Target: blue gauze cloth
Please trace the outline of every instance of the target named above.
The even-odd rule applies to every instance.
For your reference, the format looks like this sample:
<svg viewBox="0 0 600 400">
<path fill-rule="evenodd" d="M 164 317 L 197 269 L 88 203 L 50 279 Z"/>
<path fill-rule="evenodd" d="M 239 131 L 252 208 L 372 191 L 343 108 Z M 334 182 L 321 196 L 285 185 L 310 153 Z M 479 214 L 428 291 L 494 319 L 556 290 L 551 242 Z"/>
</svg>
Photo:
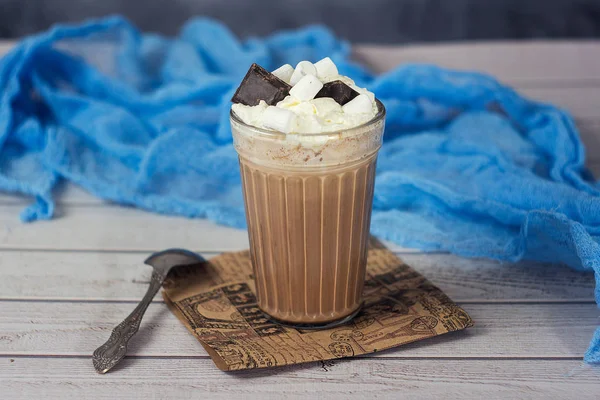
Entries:
<svg viewBox="0 0 600 400">
<path fill-rule="evenodd" d="M 221 24 L 207 19 L 195 19 L 186 24 L 176 39 L 141 33 L 122 18 L 110 18 L 74 26 L 59 26 L 48 32 L 25 39 L 0 61 L 0 189 L 35 196 L 35 202 L 20 215 L 24 221 L 52 218 L 53 210 L 52 190 L 61 179 L 73 182 L 99 197 L 161 213 L 204 218 L 241 228 L 245 226 L 237 158 L 232 146 L 228 116 L 230 96 L 253 61 L 269 69 L 306 59 L 315 61 L 329 55 L 337 64 L 341 73 L 353 77 L 359 86 L 366 86 L 384 102 L 388 112 L 385 142 L 379 156 L 371 232 L 404 246 L 453 252 L 459 255 L 513 261 L 524 259 L 564 263 L 578 270 L 594 271 L 597 284 L 600 280 L 600 188 L 584 168 L 584 150 L 571 116 L 555 107 L 527 100 L 492 78 L 481 74 L 450 71 L 430 65 L 405 65 L 378 77 L 349 61 L 350 47 L 321 26 L 240 41 Z M 585 356 L 586 362 L 600 363 L 600 328 Z M 596 284 L 596 301 L 600 302 L 600 285 Z"/>
</svg>

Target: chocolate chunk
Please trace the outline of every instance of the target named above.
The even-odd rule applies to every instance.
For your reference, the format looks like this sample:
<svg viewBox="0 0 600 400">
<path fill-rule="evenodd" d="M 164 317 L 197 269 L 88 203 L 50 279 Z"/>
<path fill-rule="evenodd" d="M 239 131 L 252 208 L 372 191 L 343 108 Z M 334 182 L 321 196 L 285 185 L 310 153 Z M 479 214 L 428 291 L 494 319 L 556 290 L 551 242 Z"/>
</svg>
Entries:
<svg viewBox="0 0 600 400">
<path fill-rule="evenodd" d="M 275 105 L 286 97 L 289 93 L 291 86 L 260 66 L 255 63 L 251 66 L 231 100 L 232 102 L 252 106 L 258 105 L 262 99 L 269 105 Z"/>
<path fill-rule="evenodd" d="M 338 104 L 343 105 L 347 103 L 359 95 L 359 93 L 346 84 L 340 80 L 336 80 L 324 84 L 323 88 L 318 92 L 315 98 L 326 97 L 330 97 L 334 99 Z"/>
</svg>

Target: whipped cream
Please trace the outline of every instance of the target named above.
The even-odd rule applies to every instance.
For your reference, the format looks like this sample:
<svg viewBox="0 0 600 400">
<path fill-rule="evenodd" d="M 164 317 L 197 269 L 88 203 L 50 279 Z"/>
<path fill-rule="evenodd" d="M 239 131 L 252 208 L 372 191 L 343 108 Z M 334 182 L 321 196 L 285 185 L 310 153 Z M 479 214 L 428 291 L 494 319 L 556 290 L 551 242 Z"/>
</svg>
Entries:
<svg viewBox="0 0 600 400">
<path fill-rule="evenodd" d="M 305 134 L 316 134 L 343 131 L 363 124 L 372 119 L 378 112 L 378 107 L 373 93 L 364 88 L 358 87 L 353 80 L 346 76 L 340 75 L 334 63 L 328 57 L 314 64 L 307 61 L 300 62 L 295 69 L 286 64 L 272 72 L 287 83 L 294 82 L 292 89 L 287 97 L 273 106 L 269 106 L 263 100 L 257 106 L 248 106 L 241 104 L 233 104 L 232 109 L 239 118 L 245 123 L 259 128 L 276 130 L 288 134 L 300 133 Z M 317 85 L 321 85 L 328 82 L 339 80 L 343 82 L 360 94 L 356 98 L 342 106 L 333 99 L 328 97 L 314 98 L 314 84 L 311 80 L 318 80 Z M 274 110 L 274 108 L 287 111 Z"/>
</svg>

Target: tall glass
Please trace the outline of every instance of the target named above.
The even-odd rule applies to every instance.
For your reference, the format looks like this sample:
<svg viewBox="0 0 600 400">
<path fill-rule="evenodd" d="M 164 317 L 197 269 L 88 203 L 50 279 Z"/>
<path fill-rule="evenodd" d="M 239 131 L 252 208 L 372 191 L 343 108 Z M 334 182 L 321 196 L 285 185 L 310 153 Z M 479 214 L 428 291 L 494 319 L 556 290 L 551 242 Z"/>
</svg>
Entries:
<svg viewBox="0 0 600 400">
<path fill-rule="evenodd" d="M 381 146 L 385 121 L 385 109 L 377 99 L 378 114 L 366 124 L 340 132 L 315 134 L 287 134 L 261 129 L 245 124 L 232 111 L 230 118 L 235 148 L 239 156 L 252 263 L 254 272 L 258 306 L 273 319 L 290 325 L 311 327 L 332 326 L 352 318 L 361 308 L 377 155 Z"/>
</svg>

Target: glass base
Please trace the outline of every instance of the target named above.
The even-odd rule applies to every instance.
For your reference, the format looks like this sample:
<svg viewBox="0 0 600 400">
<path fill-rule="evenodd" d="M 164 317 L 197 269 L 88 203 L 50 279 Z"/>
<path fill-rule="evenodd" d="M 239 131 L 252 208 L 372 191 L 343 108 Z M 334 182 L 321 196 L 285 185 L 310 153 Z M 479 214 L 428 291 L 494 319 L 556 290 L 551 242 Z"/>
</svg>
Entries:
<svg viewBox="0 0 600 400">
<path fill-rule="evenodd" d="M 289 328 L 301 330 L 323 330 L 333 328 L 344 324 L 351 321 L 361 310 L 364 304 L 361 304 L 355 311 L 348 315 L 342 318 L 332 321 L 321 323 L 299 323 L 297 324 L 281 320 L 278 319 L 261 310 L 265 316 L 269 318 L 273 322 L 284 327 Z"/>
</svg>

